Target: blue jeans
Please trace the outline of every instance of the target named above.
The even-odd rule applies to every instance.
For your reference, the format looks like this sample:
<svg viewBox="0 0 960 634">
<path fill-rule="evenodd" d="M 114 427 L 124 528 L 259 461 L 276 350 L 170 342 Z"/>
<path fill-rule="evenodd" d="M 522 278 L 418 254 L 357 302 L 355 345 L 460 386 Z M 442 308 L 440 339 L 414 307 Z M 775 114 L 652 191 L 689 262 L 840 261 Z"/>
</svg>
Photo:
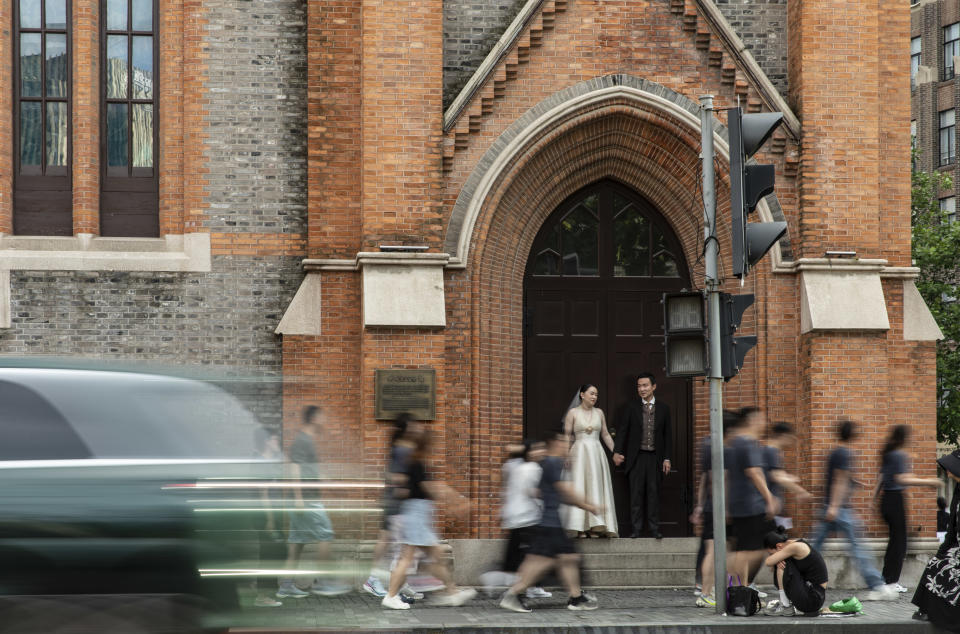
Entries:
<svg viewBox="0 0 960 634">
<path fill-rule="evenodd" d="M 870 557 L 863 549 L 860 543 L 861 525 L 857 516 L 848 508 L 840 508 L 834 520 L 828 522 L 825 518 L 825 508 L 821 514 L 821 520 L 814 534 L 812 542 L 814 548 L 819 551 L 825 539 L 830 532 L 836 532 L 842 536 L 848 541 L 850 548 L 850 554 L 854 560 L 860 573 L 870 588 L 875 588 L 884 584 L 884 580 L 872 562 Z"/>
</svg>

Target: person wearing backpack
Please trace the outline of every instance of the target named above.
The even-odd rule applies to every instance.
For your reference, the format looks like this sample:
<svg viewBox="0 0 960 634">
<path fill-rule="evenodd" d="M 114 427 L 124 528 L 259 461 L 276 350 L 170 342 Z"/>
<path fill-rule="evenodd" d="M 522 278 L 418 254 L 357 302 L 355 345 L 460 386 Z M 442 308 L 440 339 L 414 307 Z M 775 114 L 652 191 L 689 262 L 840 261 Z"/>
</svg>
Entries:
<svg viewBox="0 0 960 634">
<path fill-rule="evenodd" d="M 828 582 L 828 573 L 826 565 L 820 553 L 802 539 L 788 539 L 784 533 L 777 531 L 771 531 L 764 536 L 764 544 L 769 554 L 764 564 L 773 568 L 775 584 L 779 591 L 780 598 L 772 600 L 764 610 L 764 614 L 772 616 L 818 616 L 825 600 L 825 593 Z"/>
</svg>

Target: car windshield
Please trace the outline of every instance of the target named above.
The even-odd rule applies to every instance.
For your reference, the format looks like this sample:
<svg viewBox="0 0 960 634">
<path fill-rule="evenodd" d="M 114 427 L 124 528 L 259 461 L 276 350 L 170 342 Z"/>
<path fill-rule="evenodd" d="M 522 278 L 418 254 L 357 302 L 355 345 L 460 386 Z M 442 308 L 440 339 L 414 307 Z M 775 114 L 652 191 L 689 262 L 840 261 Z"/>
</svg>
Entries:
<svg viewBox="0 0 960 634">
<path fill-rule="evenodd" d="M 254 435 L 260 424 L 233 396 L 218 388 L 202 382 L 156 375 L 116 372 L 28 369 L 0 369 L 0 460 L 41 460 L 78 458 L 247 459 L 254 455 Z"/>
</svg>

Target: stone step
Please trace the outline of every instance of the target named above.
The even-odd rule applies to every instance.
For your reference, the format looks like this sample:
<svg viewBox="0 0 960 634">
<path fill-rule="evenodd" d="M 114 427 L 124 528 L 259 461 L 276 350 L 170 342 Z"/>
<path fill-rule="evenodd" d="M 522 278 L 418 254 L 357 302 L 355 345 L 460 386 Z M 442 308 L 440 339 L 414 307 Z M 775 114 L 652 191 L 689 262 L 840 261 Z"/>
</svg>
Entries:
<svg viewBox="0 0 960 634">
<path fill-rule="evenodd" d="M 648 538 L 631 539 L 627 538 L 599 539 L 576 539 L 575 542 L 581 553 L 668 553 L 694 553 L 698 551 L 700 541 L 698 537 L 688 538 L 666 538 L 659 540 Z"/>
<path fill-rule="evenodd" d="M 695 580 L 694 569 L 687 570 L 663 569 L 631 570 L 607 569 L 589 569 L 584 572 L 584 585 L 591 587 L 693 587 Z"/>
<path fill-rule="evenodd" d="M 613 553 L 597 554 L 591 553 L 583 555 L 584 567 L 591 570 L 596 569 L 644 570 L 649 569 L 676 569 L 680 570 L 687 569 L 693 570 L 696 563 L 696 552 L 692 553 L 645 553 L 631 554 Z"/>
</svg>

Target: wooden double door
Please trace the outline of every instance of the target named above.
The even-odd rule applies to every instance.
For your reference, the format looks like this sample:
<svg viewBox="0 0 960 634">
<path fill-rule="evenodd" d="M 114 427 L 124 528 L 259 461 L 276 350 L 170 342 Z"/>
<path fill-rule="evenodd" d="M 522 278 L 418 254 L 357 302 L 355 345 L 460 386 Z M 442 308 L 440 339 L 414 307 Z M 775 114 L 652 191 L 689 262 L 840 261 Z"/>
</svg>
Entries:
<svg viewBox="0 0 960 634">
<path fill-rule="evenodd" d="M 590 383 L 599 387 L 598 405 L 605 413 L 612 434 L 620 423 L 625 406 L 636 397 L 636 375 L 647 370 L 657 376 L 656 398 L 670 406 L 673 422 L 672 472 L 663 480 L 660 498 L 661 532 L 667 536 L 687 536 L 692 533 L 687 519 L 692 503 L 692 444 L 691 380 L 664 377 L 663 320 L 662 293 L 690 288 L 689 276 L 679 242 L 668 225 L 651 204 L 627 187 L 612 181 L 603 181 L 587 187 L 569 198 L 549 217 L 538 234 L 527 265 L 524 288 L 524 412 L 526 437 L 539 438 L 562 428 L 562 417 L 581 384 Z M 610 463 L 621 536 L 631 534 L 629 491 L 625 473 Z"/>
</svg>

